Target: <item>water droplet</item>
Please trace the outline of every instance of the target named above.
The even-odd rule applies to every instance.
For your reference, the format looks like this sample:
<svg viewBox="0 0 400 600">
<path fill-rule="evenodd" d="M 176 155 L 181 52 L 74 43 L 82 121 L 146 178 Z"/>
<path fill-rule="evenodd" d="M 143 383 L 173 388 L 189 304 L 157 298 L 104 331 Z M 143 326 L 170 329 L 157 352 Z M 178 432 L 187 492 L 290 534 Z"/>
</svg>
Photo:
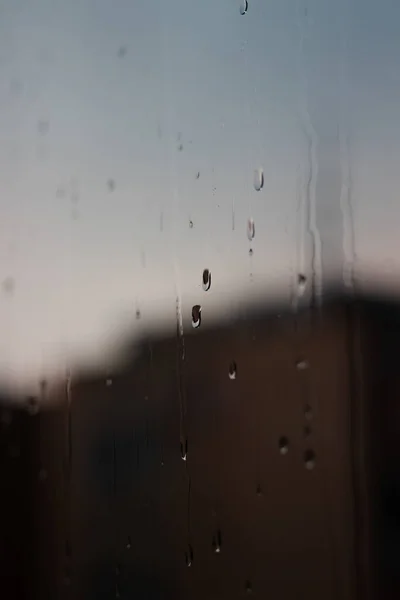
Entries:
<svg viewBox="0 0 400 600">
<path fill-rule="evenodd" d="M 310 420 L 312 419 L 313 415 L 312 409 L 310 405 L 307 404 L 304 409 L 304 415 L 305 419 Z"/>
<path fill-rule="evenodd" d="M 48 473 L 46 469 L 42 468 L 41 468 L 39 472 L 38 477 L 39 481 L 44 482 L 48 477 Z"/>
<path fill-rule="evenodd" d="M 301 274 L 299 274 L 297 280 L 297 285 L 298 295 L 301 296 L 303 295 L 306 289 L 307 281 L 307 279 L 305 275 Z"/>
<path fill-rule="evenodd" d="M 305 451 L 304 456 L 304 461 L 306 469 L 311 470 L 313 470 L 315 466 L 316 459 L 314 451 L 309 449 Z"/>
<path fill-rule="evenodd" d="M 112 378 L 107 378 L 106 381 L 106 385 L 107 387 L 111 387 L 113 385 L 113 381 Z"/>
<path fill-rule="evenodd" d="M 39 410 L 39 406 L 38 402 L 36 398 L 32 396 L 27 399 L 26 408 L 28 413 L 32 416 L 36 415 L 37 414 Z"/>
<path fill-rule="evenodd" d="M 251 247 L 249 250 L 249 255 L 250 257 L 253 256 L 253 250 Z"/>
<path fill-rule="evenodd" d="M 181 442 L 180 447 L 181 453 L 181 457 L 183 461 L 187 461 L 188 443 L 186 439 L 185 442 Z"/>
<path fill-rule="evenodd" d="M 264 184 L 264 176 L 263 171 L 260 167 L 254 171 L 254 174 L 253 183 L 255 191 L 259 191 L 263 188 Z"/>
<path fill-rule="evenodd" d="M 139 309 L 137 309 L 135 314 L 136 318 L 136 320 L 140 320 L 141 316 L 141 313 Z"/>
<path fill-rule="evenodd" d="M 49 129 L 49 122 L 46 120 L 39 120 L 37 125 L 38 131 L 41 135 L 45 135 L 48 133 Z"/>
<path fill-rule="evenodd" d="M 109 179 L 107 182 L 107 186 L 110 192 L 113 192 L 115 190 L 116 184 L 114 179 Z"/>
<path fill-rule="evenodd" d="M 192 229 L 194 225 L 192 220 L 189 220 L 189 227 Z"/>
<path fill-rule="evenodd" d="M 183 151 L 183 145 L 182 143 L 178 145 L 178 151 L 181 152 Z"/>
<path fill-rule="evenodd" d="M 247 236 L 249 240 L 250 241 L 252 241 L 254 239 L 255 233 L 255 227 L 254 220 L 251 218 L 249 218 L 247 224 Z"/>
<path fill-rule="evenodd" d="M 204 290 L 204 291 L 208 291 L 210 289 L 211 285 L 211 272 L 208 270 L 210 269 L 204 269 L 202 279 L 202 286 Z"/>
<path fill-rule="evenodd" d="M 117 54 L 119 58 L 122 58 L 126 56 L 127 52 L 127 48 L 126 46 L 122 46 L 118 49 L 118 53 Z"/>
<path fill-rule="evenodd" d="M 131 549 L 132 545 L 131 537 L 129 535 L 127 539 L 126 549 L 129 550 Z"/>
<path fill-rule="evenodd" d="M 245 589 L 248 594 L 251 594 L 252 592 L 252 584 L 250 580 L 246 580 L 245 585 Z"/>
<path fill-rule="evenodd" d="M 189 545 L 187 552 L 185 554 L 186 565 L 187 567 L 191 567 L 193 562 L 193 550 L 191 546 Z"/>
<path fill-rule="evenodd" d="M 216 554 L 220 554 L 221 550 L 222 542 L 222 535 L 220 530 L 219 529 L 213 537 L 212 543 L 213 549 Z"/>
<path fill-rule="evenodd" d="M 262 489 L 260 484 L 258 484 L 256 490 L 256 494 L 259 498 L 260 497 L 264 494 L 262 494 Z"/>
<path fill-rule="evenodd" d="M 237 375 L 237 366 L 235 361 L 232 361 L 229 366 L 229 372 L 228 372 L 230 380 L 235 380 Z"/>
<path fill-rule="evenodd" d="M 279 440 L 279 450 L 281 455 L 285 455 L 288 453 L 289 447 L 289 443 L 288 439 L 284 436 L 282 436 Z"/>
<path fill-rule="evenodd" d="M 199 170 L 196 174 L 196 179 L 199 179 L 200 175 L 200 174 Z"/>
<path fill-rule="evenodd" d="M 296 367 L 298 371 L 303 371 L 308 369 L 309 368 L 309 364 L 307 360 L 300 360 L 296 362 Z"/>
<path fill-rule="evenodd" d="M 248 0 L 241 0 L 240 7 L 240 13 L 241 15 L 245 15 L 247 13 L 248 9 Z"/>
<path fill-rule="evenodd" d="M 192 309 L 192 324 L 193 328 L 199 328 L 201 324 L 201 310 L 202 310 L 200 305 L 194 305 Z"/>
<path fill-rule="evenodd" d="M 9 295 L 13 294 L 13 293 L 15 289 L 15 281 L 13 277 L 6 277 L 2 282 L 1 286 L 4 293 Z"/>
</svg>

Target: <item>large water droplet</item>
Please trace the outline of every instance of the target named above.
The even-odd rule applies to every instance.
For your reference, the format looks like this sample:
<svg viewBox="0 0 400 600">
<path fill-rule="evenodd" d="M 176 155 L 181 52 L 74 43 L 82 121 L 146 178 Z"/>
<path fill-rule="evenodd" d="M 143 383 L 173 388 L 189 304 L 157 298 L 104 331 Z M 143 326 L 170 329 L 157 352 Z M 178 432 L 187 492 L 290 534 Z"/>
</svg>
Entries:
<svg viewBox="0 0 400 600">
<path fill-rule="evenodd" d="M 249 240 L 250 241 L 252 241 L 254 239 L 255 233 L 255 227 L 254 220 L 251 218 L 249 218 L 247 224 L 247 236 Z"/>
<path fill-rule="evenodd" d="M 232 361 L 229 366 L 229 378 L 232 380 L 236 379 L 237 373 L 237 366 L 235 361 Z"/>
<path fill-rule="evenodd" d="M 204 269 L 202 279 L 202 286 L 204 290 L 204 291 L 208 291 L 210 289 L 211 285 L 211 272 L 208 270 L 210 269 Z"/>
<path fill-rule="evenodd" d="M 260 191 L 263 188 L 264 184 L 264 176 L 263 171 L 260 167 L 254 171 L 253 184 L 256 191 Z"/>
<path fill-rule="evenodd" d="M 193 550 L 191 546 L 189 544 L 187 552 L 185 554 L 186 565 L 187 567 L 191 567 L 193 562 Z"/>
<path fill-rule="evenodd" d="M 298 296 L 303 296 L 306 289 L 307 284 L 307 280 L 306 276 L 302 274 L 298 274 L 297 283 L 297 290 Z"/>
<path fill-rule="evenodd" d="M 216 554 L 218 554 L 221 552 L 222 542 L 222 535 L 220 530 L 219 529 L 213 537 L 213 541 L 212 543 L 213 549 Z"/>
<path fill-rule="evenodd" d="M 288 453 L 289 447 L 289 443 L 288 439 L 284 436 L 282 436 L 279 440 L 279 450 L 281 454 L 281 455 L 285 455 Z"/>
<path fill-rule="evenodd" d="M 193 328 L 197 328 L 200 327 L 201 323 L 201 310 L 202 310 L 200 305 L 194 305 L 192 309 L 192 324 Z"/>
<path fill-rule="evenodd" d="M 315 453 L 313 450 L 309 449 L 305 451 L 304 456 L 304 461 L 306 469 L 311 470 L 313 470 L 315 466 L 316 458 Z"/>
<path fill-rule="evenodd" d="M 181 453 L 181 457 L 183 461 L 186 461 L 187 459 L 188 446 L 188 442 L 186 439 L 185 442 L 181 442 L 180 447 Z"/>
<path fill-rule="evenodd" d="M 241 15 L 245 15 L 247 13 L 248 9 L 248 0 L 241 0 L 240 5 L 240 13 Z"/>
</svg>

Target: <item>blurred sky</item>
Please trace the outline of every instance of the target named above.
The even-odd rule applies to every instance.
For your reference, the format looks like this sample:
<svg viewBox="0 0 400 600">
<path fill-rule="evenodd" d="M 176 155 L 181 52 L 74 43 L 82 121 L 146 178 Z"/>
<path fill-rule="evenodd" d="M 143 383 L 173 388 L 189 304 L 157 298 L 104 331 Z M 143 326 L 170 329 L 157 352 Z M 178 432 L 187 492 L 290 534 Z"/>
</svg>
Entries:
<svg viewBox="0 0 400 600">
<path fill-rule="evenodd" d="M 0 0 L 0 337 L 0 380 L 12 383 L 31 382 L 62 369 L 72 360 L 94 362 L 111 353 L 126 335 L 164 322 L 173 327 L 178 295 L 185 327 L 189 327 L 192 304 L 203 305 L 203 324 L 232 316 L 246 299 L 278 295 L 289 304 L 298 271 L 310 277 L 314 266 L 317 291 L 322 291 L 332 276 L 349 286 L 353 270 L 359 287 L 371 280 L 395 288 L 400 271 L 399 242 L 400 69 L 399 2 L 385 0 L 249 0 L 247 14 L 241 15 L 239 0 Z M 265 185 L 259 193 L 253 188 L 254 169 L 263 168 Z M 203 268 L 212 270 L 212 289 L 206 293 L 201 286 Z M 247 236 L 247 219 L 254 218 L 255 236 L 251 245 Z"/>
</svg>

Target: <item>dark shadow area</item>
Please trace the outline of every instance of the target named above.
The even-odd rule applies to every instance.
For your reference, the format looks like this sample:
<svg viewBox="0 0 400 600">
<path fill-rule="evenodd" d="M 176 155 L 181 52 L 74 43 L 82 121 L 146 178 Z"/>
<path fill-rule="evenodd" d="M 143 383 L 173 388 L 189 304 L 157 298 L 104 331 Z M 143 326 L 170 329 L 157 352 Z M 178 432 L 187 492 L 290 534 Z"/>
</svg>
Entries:
<svg viewBox="0 0 400 600">
<path fill-rule="evenodd" d="M 278 306 L 254 312 L 228 325 L 191 330 L 186 336 L 148 336 L 138 347 L 127 344 L 121 369 L 111 374 L 76 374 L 57 391 L 52 408 L 36 412 L 29 401 L 22 410 L 10 409 L 11 397 L 1 398 L 0 425 L 0 573 L 4 598 L 78 599 L 131 598 L 163 599 L 264 597 L 334 599 L 397 598 L 400 591 L 400 375 L 397 352 L 400 341 L 400 304 L 385 298 L 349 298 L 333 293 L 322 307 L 297 314 L 283 313 Z"/>
</svg>

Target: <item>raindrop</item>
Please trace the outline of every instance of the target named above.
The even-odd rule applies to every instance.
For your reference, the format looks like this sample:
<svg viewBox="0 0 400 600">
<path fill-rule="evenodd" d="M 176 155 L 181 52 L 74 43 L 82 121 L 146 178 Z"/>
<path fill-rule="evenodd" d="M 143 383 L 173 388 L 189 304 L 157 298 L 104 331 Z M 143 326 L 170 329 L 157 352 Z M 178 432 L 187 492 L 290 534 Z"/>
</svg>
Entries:
<svg viewBox="0 0 400 600">
<path fill-rule="evenodd" d="M 262 496 L 262 489 L 260 484 L 258 484 L 256 490 L 256 494 L 259 498 L 260 497 Z"/>
<path fill-rule="evenodd" d="M 122 58 L 126 56 L 127 52 L 127 47 L 125 46 L 121 46 L 119 49 L 117 54 L 119 58 Z"/>
<path fill-rule="evenodd" d="M 249 250 L 249 255 L 250 257 L 253 256 L 253 250 L 251 247 Z"/>
<path fill-rule="evenodd" d="M 245 585 L 245 589 L 248 594 L 251 594 L 252 592 L 252 584 L 250 580 L 246 580 Z"/>
<path fill-rule="evenodd" d="M 107 186 L 110 192 L 113 192 L 115 190 L 116 184 L 114 179 L 109 179 L 107 182 Z"/>
<path fill-rule="evenodd" d="M 235 380 L 237 375 L 237 366 L 235 361 L 232 361 L 229 366 L 229 372 L 228 372 L 230 380 Z"/>
<path fill-rule="evenodd" d="M 106 385 L 107 387 L 111 387 L 113 385 L 113 381 L 112 378 L 107 378 L 106 381 Z"/>
<path fill-rule="evenodd" d="M 187 552 L 185 554 L 186 565 L 187 567 L 191 567 L 193 562 L 193 550 L 191 546 L 189 545 Z"/>
<path fill-rule="evenodd" d="M 297 283 L 298 295 L 301 296 L 303 295 L 306 289 L 307 279 L 305 275 L 301 274 L 299 274 L 297 279 Z"/>
<path fill-rule="evenodd" d="M 304 456 L 304 461 L 306 469 L 311 470 L 313 470 L 315 466 L 316 459 L 314 451 L 309 449 L 305 451 Z"/>
<path fill-rule="evenodd" d="M 312 419 L 313 415 L 311 406 L 307 404 L 305 407 L 304 411 L 304 415 L 305 419 L 310 420 Z"/>
<path fill-rule="evenodd" d="M 127 539 L 126 549 L 129 550 L 131 549 L 132 545 L 131 537 L 129 535 Z"/>
<path fill-rule="evenodd" d="M 199 328 L 201 324 L 201 310 L 202 310 L 200 305 L 194 305 L 192 309 L 192 324 L 193 328 Z"/>
<path fill-rule="evenodd" d="M 260 167 L 254 171 L 254 177 L 253 181 L 254 189 L 257 191 L 259 191 L 263 188 L 264 184 L 264 176 L 263 171 Z"/>
<path fill-rule="evenodd" d="M 135 314 L 136 318 L 136 320 L 140 320 L 141 316 L 141 313 L 139 309 L 137 309 Z"/>
<path fill-rule="evenodd" d="M 196 179 L 199 179 L 200 175 L 200 174 L 199 170 L 196 174 Z"/>
<path fill-rule="evenodd" d="M 1 285 L 3 293 L 11 295 L 14 292 L 15 288 L 15 281 L 13 277 L 8 276 L 3 280 Z"/>
<path fill-rule="evenodd" d="M 289 446 L 289 442 L 287 438 L 283 436 L 279 439 L 279 450 L 281 455 L 286 455 L 288 452 Z"/>
<path fill-rule="evenodd" d="M 218 554 L 221 552 L 222 540 L 222 535 L 220 530 L 219 529 L 213 537 L 212 545 L 215 553 Z"/>
<path fill-rule="evenodd" d="M 211 271 L 210 273 L 209 269 L 204 269 L 202 279 L 202 286 L 204 291 L 208 291 L 210 289 L 211 285 Z"/>
<path fill-rule="evenodd" d="M 249 240 L 250 241 L 252 241 L 254 239 L 255 233 L 255 227 L 254 220 L 251 218 L 249 218 L 247 224 L 247 236 Z"/>
<path fill-rule="evenodd" d="M 248 9 L 248 0 L 241 0 L 240 7 L 240 13 L 241 15 L 245 15 L 247 13 Z"/>
<path fill-rule="evenodd" d="M 37 399 L 34 397 L 29 397 L 27 400 L 26 409 L 27 407 L 27 412 L 32 416 L 36 415 L 38 413 L 39 409 L 39 405 Z"/>
<path fill-rule="evenodd" d="M 298 371 L 303 371 L 308 369 L 309 365 L 308 361 L 304 360 L 300 360 L 296 362 L 296 367 Z"/>
<path fill-rule="evenodd" d="M 178 146 L 178 151 L 181 152 L 183 151 L 183 145 L 181 142 Z"/>
<path fill-rule="evenodd" d="M 192 220 L 189 220 L 189 227 L 192 229 L 194 225 Z"/>
<path fill-rule="evenodd" d="M 187 461 L 188 443 L 186 439 L 185 442 L 181 442 L 180 446 L 181 452 L 181 458 L 183 461 Z"/>
</svg>

